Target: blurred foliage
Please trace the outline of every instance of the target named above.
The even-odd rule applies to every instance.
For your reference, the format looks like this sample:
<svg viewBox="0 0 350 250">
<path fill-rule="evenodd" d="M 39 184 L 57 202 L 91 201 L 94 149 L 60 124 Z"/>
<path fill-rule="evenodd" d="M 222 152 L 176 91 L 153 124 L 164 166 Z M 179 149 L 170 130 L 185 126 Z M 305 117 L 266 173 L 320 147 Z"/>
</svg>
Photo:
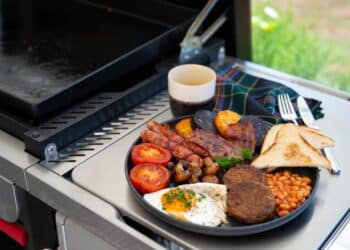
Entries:
<svg viewBox="0 0 350 250">
<path fill-rule="evenodd" d="M 253 61 L 257 63 L 311 80 L 315 80 L 345 91 L 350 91 L 350 72 L 340 72 L 332 70 L 328 70 L 326 66 L 334 61 L 338 60 L 341 53 L 332 43 L 318 33 L 307 29 L 305 23 L 294 24 L 294 16 L 291 10 L 280 13 L 272 7 L 270 1 L 264 0 L 254 4 L 253 9 L 252 23 L 253 27 Z"/>
</svg>

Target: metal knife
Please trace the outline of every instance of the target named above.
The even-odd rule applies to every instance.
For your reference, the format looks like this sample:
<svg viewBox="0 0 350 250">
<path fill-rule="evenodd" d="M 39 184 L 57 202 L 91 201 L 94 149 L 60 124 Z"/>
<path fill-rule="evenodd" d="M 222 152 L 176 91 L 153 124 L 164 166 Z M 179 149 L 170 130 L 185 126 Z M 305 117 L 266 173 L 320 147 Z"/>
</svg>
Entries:
<svg viewBox="0 0 350 250">
<path fill-rule="evenodd" d="M 315 129 L 319 129 L 319 128 L 316 123 L 313 115 L 308 105 L 305 100 L 301 95 L 297 99 L 297 104 L 300 115 L 303 121 L 307 126 Z M 340 174 L 341 170 L 340 166 L 337 161 L 331 149 L 332 148 L 327 147 L 322 150 L 325 155 L 331 163 L 332 167 L 331 173 L 335 174 Z"/>
</svg>

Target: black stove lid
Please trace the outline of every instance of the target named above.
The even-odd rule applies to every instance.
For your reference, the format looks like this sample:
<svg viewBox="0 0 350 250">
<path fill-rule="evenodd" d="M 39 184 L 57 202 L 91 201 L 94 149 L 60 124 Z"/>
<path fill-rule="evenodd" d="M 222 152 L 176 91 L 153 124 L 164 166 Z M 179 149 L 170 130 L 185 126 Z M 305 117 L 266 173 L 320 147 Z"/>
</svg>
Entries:
<svg viewBox="0 0 350 250">
<path fill-rule="evenodd" d="M 160 1 L 139 1 L 135 0 L 121 1 L 79 1 L 65 0 L 55 1 L 33 0 L 2 0 L 0 4 L 0 73 L 0 103 L 12 111 L 34 121 L 41 120 L 56 111 L 75 102 L 100 88 L 104 84 L 163 56 L 176 49 L 185 29 L 184 23 L 188 22 L 195 14 L 193 10 Z"/>
</svg>

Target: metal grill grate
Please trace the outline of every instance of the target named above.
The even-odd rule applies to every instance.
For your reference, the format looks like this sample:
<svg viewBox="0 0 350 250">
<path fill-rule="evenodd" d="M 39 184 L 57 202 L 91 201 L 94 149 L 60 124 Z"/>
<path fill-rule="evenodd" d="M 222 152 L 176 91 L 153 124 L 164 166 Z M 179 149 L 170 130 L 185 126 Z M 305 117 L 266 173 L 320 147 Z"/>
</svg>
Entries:
<svg viewBox="0 0 350 250">
<path fill-rule="evenodd" d="M 26 132 L 23 139 L 25 144 L 26 151 L 42 159 L 47 159 L 56 161 L 59 159 L 56 148 L 60 150 L 80 138 L 84 136 L 91 131 L 114 118 L 121 116 L 149 98 L 155 96 L 166 88 L 166 71 L 163 71 L 148 78 L 128 89 L 122 92 L 110 92 L 100 93 L 93 97 L 58 115 L 54 118 L 35 128 Z M 136 123 L 138 118 L 128 113 L 125 117 L 117 122 L 123 122 L 127 119 L 133 118 Z M 102 137 L 98 140 L 109 140 Z M 154 104 L 153 108 L 157 108 L 158 104 Z M 115 124 L 108 127 L 114 128 Z M 142 115 L 138 114 L 140 120 Z M 134 111 L 135 114 L 140 112 Z M 146 112 L 145 116 L 150 112 Z"/>
<path fill-rule="evenodd" d="M 42 161 L 41 164 L 51 169 L 59 175 L 63 175 L 71 170 L 89 158 L 101 151 L 108 146 L 117 141 L 136 128 L 142 125 L 150 119 L 165 111 L 169 108 L 169 100 L 166 90 L 132 109 L 128 112 L 106 123 L 102 126 L 87 134 L 87 135 L 71 144 L 58 152 L 58 158 L 53 160 L 46 161 Z"/>
</svg>

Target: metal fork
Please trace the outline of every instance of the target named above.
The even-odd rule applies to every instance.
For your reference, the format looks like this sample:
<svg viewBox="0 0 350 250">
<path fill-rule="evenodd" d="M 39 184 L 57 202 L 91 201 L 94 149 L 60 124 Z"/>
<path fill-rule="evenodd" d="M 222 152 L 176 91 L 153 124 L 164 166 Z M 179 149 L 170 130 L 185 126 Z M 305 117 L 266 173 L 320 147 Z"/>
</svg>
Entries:
<svg viewBox="0 0 350 250">
<path fill-rule="evenodd" d="M 278 94 L 277 98 L 278 100 L 278 105 L 281 116 L 283 120 L 289 121 L 293 121 L 294 124 L 298 125 L 296 112 L 295 111 L 290 98 L 288 94 Z"/>
<path fill-rule="evenodd" d="M 278 105 L 282 119 L 288 121 L 292 121 L 295 123 L 294 124 L 298 125 L 296 112 L 295 111 L 290 98 L 288 94 L 280 94 L 277 96 L 278 100 Z M 330 160 L 333 168 L 331 172 L 335 174 L 339 174 L 340 172 L 340 168 L 333 154 L 330 150 L 329 148 L 325 148 L 321 150 L 326 157 Z"/>
</svg>

